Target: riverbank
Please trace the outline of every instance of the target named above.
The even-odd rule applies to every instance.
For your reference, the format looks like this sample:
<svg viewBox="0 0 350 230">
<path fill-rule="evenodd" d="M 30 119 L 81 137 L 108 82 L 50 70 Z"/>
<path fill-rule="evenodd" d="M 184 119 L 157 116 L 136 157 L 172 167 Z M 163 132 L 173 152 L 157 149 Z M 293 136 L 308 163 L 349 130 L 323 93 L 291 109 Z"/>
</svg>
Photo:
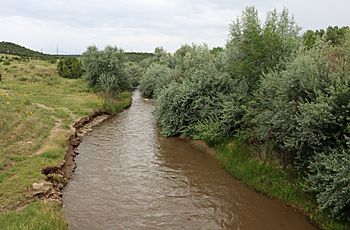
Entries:
<svg viewBox="0 0 350 230">
<path fill-rule="evenodd" d="M 263 194 L 273 199 L 277 199 L 289 206 L 304 214 L 312 224 L 323 229 L 350 229 L 349 223 L 344 223 L 333 220 L 324 214 L 318 211 L 316 202 L 312 199 L 312 195 L 308 194 L 303 191 L 303 179 L 290 167 L 284 167 L 276 161 L 259 159 L 257 156 L 257 150 L 247 144 L 242 140 L 234 139 L 229 142 L 222 143 L 211 147 L 203 141 L 184 138 L 189 140 L 194 147 L 218 159 L 227 172 L 229 172 L 234 178 L 247 185 L 250 189 Z"/>
<path fill-rule="evenodd" d="M 41 195 L 36 191 L 44 182 L 44 189 L 51 190 L 45 183 L 47 176 L 42 174 L 42 170 L 59 166 L 64 162 L 67 150 L 71 149 L 68 144 L 71 134 L 76 131 L 72 124 L 82 122 L 86 125 L 86 119 L 79 119 L 83 117 L 88 117 L 97 111 L 108 112 L 110 108 L 116 108 L 114 112 L 118 112 L 131 104 L 131 93 L 123 93 L 116 99 L 107 102 L 99 95 L 90 90 L 84 79 L 63 79 L 57 75 L 56 65 L 46 61 L 32 60 L 25 62 L 14 59 L 8 65 L 0 65 L 0 72 L 2 76 L 0 83 L 0 222 L 2 229 L 65 229 L 67 224 L 63 216 L 59 202 L 39 199 Z M 55 180 L 66 181 L 65 176 L 56 176 Z M 54 196 L 59 200 L 59 192 Z"/>
<path fill-rule="evenodd" d="M 303 213 L 307 216 L 310 222 L 323 229 L 350 229 L 350 224 L 338 221 L 329 217 L 318 210 L 316 202 L 311 194 L 307 194 L 303 189 L 305 183 L 302 177 L 290 167 L 283 167 L 278 161 L 268 160 L 263 160 L 256 155 L 258 150 L 247 144 L 242 140 L 234 139 L 227 143 L 218 144 L 214 147 L 217 157 L 225 169 L 234 177 L 248 186 L 252 189 L 274 199 L 277 199 Z"/>
</svg>

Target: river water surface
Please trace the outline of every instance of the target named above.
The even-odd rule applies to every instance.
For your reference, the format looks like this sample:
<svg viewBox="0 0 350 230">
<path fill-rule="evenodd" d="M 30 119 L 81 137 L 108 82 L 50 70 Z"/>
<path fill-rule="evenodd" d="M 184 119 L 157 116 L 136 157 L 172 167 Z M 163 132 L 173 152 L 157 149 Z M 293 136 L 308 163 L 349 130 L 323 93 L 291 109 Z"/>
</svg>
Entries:
<svg viewBox="0 0 350 230">
<path fill-rule="evenodd" d="M 64 213 L 69 222 L 69 229 L 202 229 L 315 229 L 312 225 L 308 223 L 305 217 L 277 201 L 269 199 L 252 191 L 234 179 L 220 167 L 219 163 L 211 156 L 196 149 L 187 141 L 179 138 L 164 138 L 159 135 L 152 113 L 154 109 L 152 103 L 141 98 L 139 91 L 135 91 L 133 95 L 133 103 L 131 107 L 96 128 L 84 138 L 78 149 L 80 154 L 76 157 L 77 167 L 75 174 L 63 193 Z"/>
</svg>

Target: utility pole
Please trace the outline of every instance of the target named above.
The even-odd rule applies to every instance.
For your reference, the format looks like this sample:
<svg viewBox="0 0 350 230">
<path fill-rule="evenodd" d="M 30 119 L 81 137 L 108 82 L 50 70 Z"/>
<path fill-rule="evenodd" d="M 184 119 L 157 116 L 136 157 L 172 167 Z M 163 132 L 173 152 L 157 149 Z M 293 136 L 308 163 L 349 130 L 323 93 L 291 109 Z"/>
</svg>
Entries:
<svg viewBox="0 0 350 230">
<path fill-rule="evenodd" d="M 57 57 L 58 55 L 58 44 L 57 42 L 56 51 Z"/>
</svg>

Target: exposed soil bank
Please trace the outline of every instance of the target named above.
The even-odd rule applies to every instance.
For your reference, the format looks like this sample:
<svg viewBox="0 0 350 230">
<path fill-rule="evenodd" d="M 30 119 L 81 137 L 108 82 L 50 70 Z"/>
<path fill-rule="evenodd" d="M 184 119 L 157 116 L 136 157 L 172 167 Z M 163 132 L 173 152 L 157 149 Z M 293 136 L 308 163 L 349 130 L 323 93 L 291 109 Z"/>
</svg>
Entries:
<svg viewBox="0 0 350 230">
<path fill-rule="evenodd" d="M 60 165 L 43 168 L 41 172 L 47 177 L 45 182 L 34 183 L 31 189 L 30 189 L 34 197 L 38 197 L 44 200 L 56 201 L 62 205 L 62 190 L 71 178 L 74 172 L 76 167 L 75 158 L 78 153 L 76 150 L 85 135 L 95 126 L 100 124 L 104 121 L 112 116 L 112 114 L 105 112 L 98 111 L 87 117 L 82 118 L 77 121 L 73 124 L 73 133 L 69 135 L 68 141 L 68 145 L 66 153 L 63 161 Z"/>
</svg>

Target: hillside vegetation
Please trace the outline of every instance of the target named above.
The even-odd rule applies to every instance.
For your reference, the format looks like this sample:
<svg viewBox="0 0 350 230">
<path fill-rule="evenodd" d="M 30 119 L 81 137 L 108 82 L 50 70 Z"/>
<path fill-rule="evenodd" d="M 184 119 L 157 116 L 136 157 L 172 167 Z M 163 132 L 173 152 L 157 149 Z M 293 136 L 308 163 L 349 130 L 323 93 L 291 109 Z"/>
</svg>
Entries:
<svg viewBox="0 0 350 230">
<path fill-rule="evenodd" d="M 0 41 L 0 53 L 6 54 L 17 55 L 22 57 L 26 57 L 45 58 L 49 56 L 49 55 L 36 51 L 31 50 L 22 46 L 18 45 L 14 43 L 2 41 L 1 43 Z"/>
</svg>

